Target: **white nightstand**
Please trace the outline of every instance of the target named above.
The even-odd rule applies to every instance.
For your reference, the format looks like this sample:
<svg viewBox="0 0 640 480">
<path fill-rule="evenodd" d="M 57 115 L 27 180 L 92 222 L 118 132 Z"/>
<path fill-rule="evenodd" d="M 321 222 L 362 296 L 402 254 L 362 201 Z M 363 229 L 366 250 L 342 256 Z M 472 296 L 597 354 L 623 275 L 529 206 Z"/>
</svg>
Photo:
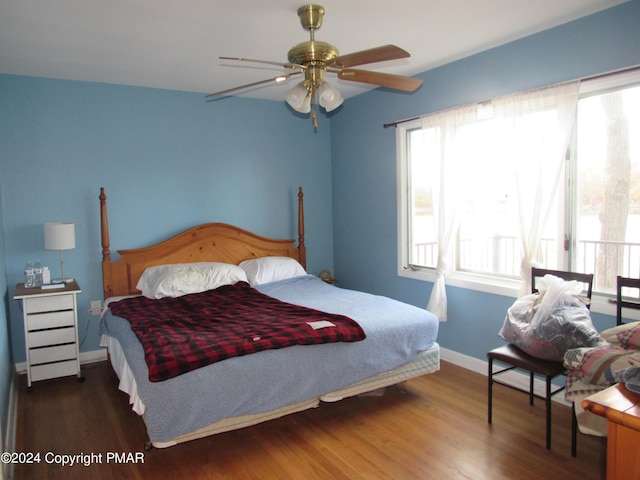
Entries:
<svg viewBox="0 0 640 480">
<path fill-rule="evenodd" d="M 81 374 L 78 345 L 77 318 L 77 294 L 82 293 L 78 284 L 75 280 L 58 289 L 25 288 L 23 283 L 16 284 L 14 299 L 22 301 L 22 308 L 24 320 L 27 370 L 27 390 L 31 392 L 32 382 L 42 380 L 71 375 L 77 375 L 79 382 L 84 380 Z"/>
</svg>

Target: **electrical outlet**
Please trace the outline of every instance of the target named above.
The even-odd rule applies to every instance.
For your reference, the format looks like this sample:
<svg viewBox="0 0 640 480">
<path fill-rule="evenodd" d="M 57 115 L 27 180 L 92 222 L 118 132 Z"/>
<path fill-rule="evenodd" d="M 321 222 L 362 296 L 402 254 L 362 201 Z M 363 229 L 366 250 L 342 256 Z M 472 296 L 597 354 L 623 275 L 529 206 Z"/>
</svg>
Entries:
<svg viewBox="0 0 640 480">
<path fill-rule="evenodd" d="M 93 315 L 98 316 L 102 314 L 102 305 L 100 300 L 92 300 L 90 304 L 89 314 L 93 316 Z"/>
</svg>

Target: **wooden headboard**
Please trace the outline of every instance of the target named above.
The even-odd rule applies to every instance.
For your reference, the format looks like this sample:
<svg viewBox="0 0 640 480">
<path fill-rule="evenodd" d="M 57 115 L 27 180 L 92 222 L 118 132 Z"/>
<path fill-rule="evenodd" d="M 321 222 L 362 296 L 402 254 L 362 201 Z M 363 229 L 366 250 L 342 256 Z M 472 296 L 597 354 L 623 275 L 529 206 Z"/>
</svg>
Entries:
<svg viewBox="0 0 640 480">
<path fill-rule="evenodd" d="M 117 251 L 121 257 L 117 261 L 111 262 L 109 231 L 105 189 L 100 189 L 100 204 L 103 284 L 104 298 L 141 293 L 136 288 L 137 283 L 144 270 L 148 267 L 158 265 L 210 261 L 238 264 L 245 260 L 267 256 L 283 256 L 295 258 L 306 268 L 306 249 L 304 241 L 304 221 L 303 194 L 301 186 L 298 192 L 298 235 L 297 246 L 294 245 L 295 240 L 280 240 L 266 238 L 232 225 L 221 223 L 209 223 L 193 227 L 166 240 L 157 244 L 141 248 Z"/>
</svg>

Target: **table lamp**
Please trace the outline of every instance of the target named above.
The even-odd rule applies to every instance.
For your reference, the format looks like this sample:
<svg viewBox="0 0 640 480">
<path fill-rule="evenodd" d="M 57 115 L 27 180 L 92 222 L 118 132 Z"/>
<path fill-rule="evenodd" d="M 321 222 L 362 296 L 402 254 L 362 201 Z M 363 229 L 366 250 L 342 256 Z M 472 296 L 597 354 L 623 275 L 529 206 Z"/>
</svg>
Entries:
<svg viewBox="0 0 640 480">
<path fill-rule="evenodd" d="M 65 278 L 64 273 L 64 267 L 63 250 L 75 249 L 75 226 L 73 223 L 61 222 L 44 223 L 44 231 L 45 249 L 50 250 L 60 250 L 61 276 L 61 280 L 55 280 L 67 283 L 73 281 L 73 278 Z"/>
</svg>

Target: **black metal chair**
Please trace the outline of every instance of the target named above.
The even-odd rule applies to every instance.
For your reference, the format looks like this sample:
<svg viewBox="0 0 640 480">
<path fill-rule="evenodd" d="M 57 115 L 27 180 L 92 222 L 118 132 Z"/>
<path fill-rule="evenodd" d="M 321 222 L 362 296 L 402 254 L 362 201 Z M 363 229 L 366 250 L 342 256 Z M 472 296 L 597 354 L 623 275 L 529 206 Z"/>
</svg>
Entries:
<svg viewBox="0 0 640 480">
<path fill-rule="evenodd" d="M 492 350 L 487 353 L 488 361 L 488 423 L 492 424 L 492 406 L 493 400 L 492 396 L 493 384 L 497 383 L 517 390 L 529 393 L 529 404 L 534 405 L 534 397 L 545 399 L 546 409 L 546 448 L 551 449 L 551 406 L 552 396 L 565 389 L 564 385 L 552 390 L 552 379 L 566 374 L 563 363 L 536 358 L 526 353 L 514 345 L 508 344 Z M 550 274 L 568 281 L 575 280 L 585 284 L 585 296 L 590 300 L 592 295 L 593 279 L 593 274 L 586 274 L 553 270 L 532 268 L 532 293 L 537 292 L 536 280 Z M 515 369 L 523 370 L 529 372 L 529 392 L 518 387 L 495 378 L 499 375 Z M 534 392 L 534 379 L 536 375 L 545 377 L 546 388 L 544 397 Z M 574 409 L 572 407 L 572 456 L 576 456 L 577 428 L 577 422 Z M 509 366 L 494 372 L 494 360 Z"/>
<path fill-rule="evenodd" d="M 616 313 L 616 325 L 620 325 L 624 323 L 623 318 L 623 309 L 627 308 L 632 309 L 640 310 L 640 279 L 618 276 L 617 279 Z M 637 290 L 636 297 L 632 298 L 623 296 L 623 288 L 631 288 Z"/>
</svg>

